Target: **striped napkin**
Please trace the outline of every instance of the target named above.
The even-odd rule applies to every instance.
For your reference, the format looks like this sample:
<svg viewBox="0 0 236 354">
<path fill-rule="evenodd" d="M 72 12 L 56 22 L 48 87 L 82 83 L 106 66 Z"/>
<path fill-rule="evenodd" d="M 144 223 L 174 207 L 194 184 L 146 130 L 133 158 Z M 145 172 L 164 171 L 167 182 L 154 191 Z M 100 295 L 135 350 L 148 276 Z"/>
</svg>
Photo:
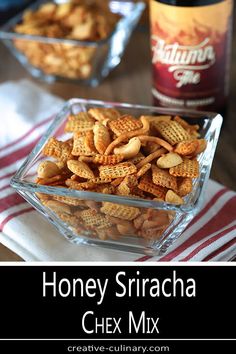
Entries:
<svg viewBox="0 0 236 354">
<path fill-rule="evenodd" d="M 81 245 L 74 245 L 65 240 L 63 236 L 26 202 L 9 186 L 10 179 L 37 142 L 52 120 L 52 115 L 61 108 L 63 101 L 42 90 L 34 84 L 26 80 L 15 82 L 7 82 L 0 85 L 0 100 L 1 114 L 4 119 L 4 123 L 1 127 L 0 152 L 0 242 L 28 261 L 227 261 L 236 256 L 236 193 L 211 180 L 209 182 L 206 194 L 205 203 L 201 211 L 194 219 L 185 231 L 164 256 L 154 257 L 143 256 Z"/>
</svg>

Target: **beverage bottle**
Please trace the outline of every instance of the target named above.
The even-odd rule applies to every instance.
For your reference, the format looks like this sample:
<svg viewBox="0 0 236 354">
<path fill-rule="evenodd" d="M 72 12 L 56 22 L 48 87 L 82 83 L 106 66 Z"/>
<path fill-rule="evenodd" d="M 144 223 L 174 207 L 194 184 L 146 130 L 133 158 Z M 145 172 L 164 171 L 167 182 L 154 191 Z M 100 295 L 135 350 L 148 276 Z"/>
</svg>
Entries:
<svg viewBox="0 0 236 354">
<path fill-rule="evenodd" d="M 207 111 L 224 112 L 226 107 L 229 88 L 229 74 L 232 28 L 232 22 L 233 0 L 150 0 L 151 49 L 152 53 L 153 83 L 152 92 L 155 105 L 202 110 Z"/>
</svg>

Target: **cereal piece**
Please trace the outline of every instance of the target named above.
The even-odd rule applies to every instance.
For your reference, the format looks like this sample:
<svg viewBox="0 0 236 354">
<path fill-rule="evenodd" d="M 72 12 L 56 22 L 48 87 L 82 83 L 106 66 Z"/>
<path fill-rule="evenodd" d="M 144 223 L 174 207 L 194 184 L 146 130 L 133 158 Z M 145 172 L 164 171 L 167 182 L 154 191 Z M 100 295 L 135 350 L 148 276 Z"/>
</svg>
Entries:
<svg viewBox="0 0 236 354">
<path fill-rule="evenodd" d="M 157 166 L 164 169 L 166 168 L 170 168 L 176 166 L 181 163 L 183 162 L 183 160 L 178 154 L 173 152 L 169 152 L 161 157 L 157 160 Z"/>
<path fill-rule="evenodd" d="M 164 154 L 167 151 L 163 148 L 161 148 L 159 149 L 146 157 L 139 162 L 136 166 L 139 170 L 142 166 L 143 166 L 147 164 L 148 163 L 149 163 L 156 158 L 157 158 Z"/>
<path fill-rule="evenodd" d="M 76 160 L 69 160 L 68 162 L 67 160 L 67 165 L 70 170 L 71 171 L 78 176 L 87 179 L 92 179 L 95 177 L 93 172 L 86 163 Z"/>
<path fill-rule="evenodd" d="M 95 122 L 94 118 L 90 116 L 87 112 L 81 112 L 75 115 L 70 115 L 68 118 L 65 128 L 65 132 L 74 132 L 81 131 L 79 132 L 85 131 L 92 130 Z"/>
<path fill-rule="evenodd" d="M 164 138 L 166 140 L 172 145 L 174 145 L 182 141 L 191 139 L 189 134 L 178 122 L 174 121 L 164 122 L 166 121 L 160 121 L 162 122 L 158 122 L 155 126 L 158 130 L 159 132 Z"/>
<path fill-rule="evenodd" d="M 138 137 L 132 137 L 126 145 L 123 145 L 114 149 L 114 154 L 117 155 L 123 155 L 125 159 L 133 158 L 134 157 L 138 154 L 141 147 L 141 143 Z"/>
<path fill-rule="evenodd" d="M 63 161 L 65 161 L 71 158 L 72 158 L 72 149 L 70 144 L 69 143 L 60 141 L 53 137 L 51 137 L 48 141 L 44 147 L 42 152 L 45 156 L 49 156 L 57 159 Z"/>
<path fill-rule="evenodd" d="M 152 165 L 152 181 L 157 185 L 171 189 L 176 190 L 177 190 L 177 181 L 175 177 L 169 174 L 169 172 L 158 167 L 154 165 Z"/>
<path fill-rule="evenodd" d="M 103 178 L 97 177 L 92 179 L 89 181 L 95 184 L 100 184 L 109 183 L 113 180 L 110 178 Z"/>
<path fill-rule="evenodd" d="M 138 119 L 137 119 L 130 115 L 124 115 L 117 119 L 113 120 L 111 120 L 108 124 L 109 128 L 118 136 L 122 135 L 124 133 L 130 132 L 142 128 L 142 122 Z"/>
<path fill-rule="evenodd" d="M 169 173 L 173 176 L 196 178 L 199 177 L 199 164 L 197 160 L 193 160 L 185 159 L 182 163 L 174 167 L 170 168 Z"/>
<path fill-rule="evenodd" d="M 95 21 L 91 20 L 81 23 L 75 25 L 70 33 L 70 38 L 80 40 L 87 40 L 95 35 Z"/>
<path fill-rule="evenodd" d="M 110 135 L 108 129 L 102 123 L 98 122 L 96 122 L 93 129 L 94 135 L 94 144 L 97 150 L 100 154 L 104 154 L 105 151 L 111 141 Z"/>
<path fill-rule="evenodd" d="M 120 236 L 120 235 L 116 227 L 114 226 L 111 227 L 106 229 L 106 233 L 108 237 L 109 238 L 113 240 L 118 240 Z"/>
<path fill-rule="evenodd" d="M 142 176 L 140 181 L 138 185 L 138 188 L 145 192 L 152 194 L 161 199 L 164 200 L 165 198 L 166 193 L 167 189 L 164 187 L 157 185 L 153 183 L 151 175 L 148 173 L 143 176 Z"/>
<path fill-rule="evenodd" d="M 165 200 L 166 202 L 178 205 L 184 204 L 184 200 L 177 194 L 171 190 L 168 190 L 166 194 Z"/>
<path fill-rule="evenodd" d="M 118 195 L 122 195 L 126 196 L 130 195 L 131 191 L 129 187 L 126 183 L 122 182 L 121 183 L 117 188 L 117 193 Z"/>
<path fill-rule="evenodd" d="M 100 229 L 96 230 L 98 236 L 100 240 L 104 240 L 103 241 L 107 239 L 108 238 L 107 231 L 106 229 Z"/>
<path fill-rule="evenodd" d="M 83 155 L 86 156 L 92 156 L 96 154 L 94 151 L 88 149 L 85 144 L 85 138 L 87 137 L 81 137 L 78 133 L 78 136 L 77 133 L 74 133 L 74 139 L 72 153 L 75 156 Z"/>
<path fill-rule="evenodd" d="M 195 133 L 198 129 L 199 131 L 199 125 L 192 125 L 190 124 L 186 121 L 180 117 L 179 116 L 175 116 L 173 120 L 177 122 L 187 131 L 191 134 L 195 131 Z"/>
<path fill-rule="evenodd" d="M 68 205 L 75 206 L 84 206 L 84 201 L 79 199 L 79 198 L 68 197 L 64 196 L 54 195 L 53 198 L 55 200 L 63 203 Z"/>
<path fill-rule="evenodd" d="M 85 146 L 88 151 L 92 151 L 92 152 L 96 153 L 98 152 L 94 144 L 94 134 L 92 130 L 91 131 L 87 131 L 85 135 L 84 142 Z"/>
<path fill-rule="evenodd" d="M 174 151 L 179 154 L 185 156 L 189 156 L 195 153 L 196 149 L 198 148 L 199 144 L 197 139 L 190 139 L 192 140 L 183 141 L 177 144 Z"/>
<path fill-rule="evenodd" d="M 137 176 L 133 175 L 127 175 L 119 185 L 117 189 L 118 193 L 118 194 L 123 195 L 130 195 L 132 191 L 132 189 L 138 185 L 138 183 Z"/>
<path fill-rule="evenodd" d="M 85 190 L 92 189 L 97 185 L 92 182 L 88 181 L 89 182 L 81 182 L 81 183 L 76 181 L 70 180 L 72 179 L 67 179 L 65 182 L 65 183 L 70 189 L 81 190 Z"/>
<path fill-rule="evenodd" d="M 120 154 L 118 155 L 96 155 L 93 159 L 92 161 L 97 164 L 106 165 L 115 165 L 119 163 L 124 159 L 124 155 Z"/>
<path fill-rule="evenodd" d="M 72 4 L 70 3 L 61 3 L 58 7 L 57 5 L 56 11 L 54 15 L 54 17 L 56 20 L 60 20 L 65 17 L 69 15 L 72 9 Z"/>
<path fill-rule="evenodd" d="M 60 169 L 58 167 L 54 162 L 46 160 L 47 161 L 42 161 L 39 165 L 37 169 L 37 173 L 39 178 L 49 178 L 59 174 L 60 173 Z"/>
<path fill-rule="evenodd" d="M 140 189 L 137 187 L 139 186 L 135 187 L 132 189 L 132 194 L 129 195 L 136 198 L 139 198 L 146 199 L 147 197 L 144 192 Z"/>
<path fill-rule="evenodd" d="M 50 198 L 50 195 L 42 193 L 40 193 L 36 192 L 35 194 L 40 200 L 44 205 Z"/>
<path fill-rule="evenodd" d="M 100 177 L 103 178 L 113 178 L 124 177 L 130 174 L 132 174 L 136 172 L 137 170 L 136 166 L 133 164 L 129 162 L 123 162 L 118 164 L 113 166 L 114 165 L 99 166 Z"/>
<path fill-rule="evenodd" d="M 178 185 L 178 192 L 179 196 L 183 197 L 184 196 L 185 196 L 190 193 L 191 193 L 193 185 L 192 187 L 192 179 L 188 177 L 185 177 L 184 179 L 183 177 Z"/>
<path fill-rule="evenodd" d="M 157 115 L 159 116 L 148 116 L 148 115 L 144 117 L 148 119 L 150 123 L 153 123 L 163 121 L 169 121 L 171 120 L 171 116 Z"/>
<path fill-rule="evenodd" d="M 129 225 L 131 222 L 127 220 L 121 219 L 117 217 L 108 215 L 105 216 L 108 221 L 113 224 L 117 225 L 121 224 L 119 225 Z"/>
<path fill-rule="evenodd" d="M 198 142 L 198 146 L 195 151 L 194 154 L 197 155 L 201 153 L 206 149 L 207 145 L 207 141 L 204 139 L 199 139 L 197 140 Z"/>
<path fill-rule="evenodd" d="M 103 202 L 103 205 L 101 209 L 100 209 L 104 214 L 117 217 L 118 218 L 126 220 L 132 220 L 136 218 L 140 213 L 140 212 L 139 208 L 129 206 L 120 204 L 117 204 L 109 202 Z"/>
<path fill-rule="evenodd" d="M 137 178 L 139 178 L 145 174 L 151 167 L 152 165 L 149 163 L 148 163 L 144 165 L 138 170 L 137 174 Z"/>
<path fill-rule="evenodd" d="M 159 218 L 156 220 L 145 220 L 142 226 L 142 229 L 146 229 L 161 228 L 164 226 L 168 226 L 169 224 L 169 219 L 167 215 L 166 218 Z"/>
<path fill-rule="evenodd" d="M 149 127 L 150 127 L 148 120 L 145 117 L 141 116 L 140 120 L 142 123 L 142 128 L 132 131 L 126 132 L 122 134 L 110 143 L 105 152 L 105 155 L 109 155 L 113 150 L 116 146 L 124 141 L 126 141 L 131 138 L 137 136 L 145 134 L 149 131 Z"/>
<path fill-rule="evenodd" d="M 110 194 L 114 194 L 115 192 L 115 187 L 110 184 L 99 184 L 92 190 L 97 193 Z"/>
<path fill-rule="evenodd" d="M 71 214 L 71 210 L 69 206 L 65 204 L 58 201 L 52 200 L 48 200 L 50 201 L 46 201 L 46 203 L 44 203 L 45 206 L 49 208 L 54 212 L 57 214 L 58 213 L 64 213 Z"/>
<path fill-rule="evenodd" d="M 104 215 L 100 214 L 95 210 L 89 209 L 88 209 L 80 212 L 80 216 L 87 226 L 92 227 L 100 228 L 104 228 L 112 226 L 112 224 L 108 221 Z"/>
<path fill-rule="evenodd" d="M 124 179 L 122 183 L 123 183 L 123 182 L 127 184 L 131 189 L 137 186 L 138 184 L 138 182 L 137 175 L 127 175 Z"/>
<path fill-rule="evenodd" d="M 99 121 L 110 120 L 116 119 L 120 117 L 121 115 L 119 111 L 118 111 L 114 108 L 90 108 L 88 112 L 93 118 Z"/>
<path fill-rule="evenodd" d="M 57 215 L 59 216 L 61 220 L 67 224 L 68 224 L 69 227 L 73 227 L 77 229 L 77 228 L 81 228 L 80 220 L 75 215 L 71 215 L 66 213 L 58 213 Z"/>
<path fill-rule="evenodd" d="M 146 239 L 151 240 L 155 240 L 159 239 L 162 235 L 165 229 L 166 228 L 161 227 L 157 227 L 157 228 L 141 230 L 138 232 L 139 236 L 140 236 Z"/>
</svg>

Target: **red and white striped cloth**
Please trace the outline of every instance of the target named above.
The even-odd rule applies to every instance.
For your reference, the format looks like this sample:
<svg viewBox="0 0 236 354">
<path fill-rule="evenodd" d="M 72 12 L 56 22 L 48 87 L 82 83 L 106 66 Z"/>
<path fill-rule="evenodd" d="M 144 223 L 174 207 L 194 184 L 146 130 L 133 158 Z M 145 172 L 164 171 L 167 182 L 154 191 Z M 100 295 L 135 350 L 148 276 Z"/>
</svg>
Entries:
<svg viewBox="0 0 236 354">
<path fill-rule="evenodd" d="M 25 80 L 17 82 L 8 82 L 0 85 L 0 104 L 2 120 L 0 146 L 0 242 L 18 254 L 27 261 L 226 261 L 236 257 L 236 193 L 210 180 L 206 194 L 206 201 L 201 212 L 195 218 L 177 241 L 171 247 L 166 255 L 159 257 L 142 257 L 138 255 L 86 246 L 79 246 L 71 244 L 67 241 L 36 211 L 15 192 L 9 185 L 10 179 L 46 129 L 53 118 L 45 119 L 58 111 L 62 105 L 63 101 L 47 93 L 31 82 Z"/>
</svg>

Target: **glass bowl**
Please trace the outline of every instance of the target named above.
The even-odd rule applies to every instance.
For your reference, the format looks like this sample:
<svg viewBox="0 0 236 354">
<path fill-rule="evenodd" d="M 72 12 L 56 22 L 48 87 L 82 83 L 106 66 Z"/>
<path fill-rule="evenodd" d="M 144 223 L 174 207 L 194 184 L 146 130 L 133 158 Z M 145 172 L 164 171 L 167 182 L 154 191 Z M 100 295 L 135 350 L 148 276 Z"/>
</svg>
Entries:
<svg viewBox="0 0 236 354">
<path fill-rule="evenodd" d="M 135 3 L 131 1 L 109 1 L 109 7 L 112 12 L 120 15 L 120 18 L 111 34 L 105 39 L 97 41 L 81 41 L 72 39 L 52 38 L 42 36 L 16 33 L 13 29 L 16 25 L 22 21 L 23 12 L 13 18 L 0 29 L 0 37 L 12 53 L 25 68 L 29 71 L 32 76 L 39 78 L 48 82 L 53 82 L 57 80 L 71 80 L 75 82 L 96 86 L 108 75 L 110 71 L 118 65 L 120 61 L 130 37 L 144 10 L 145 4 L 141 2 Z M 28 7 L 26 10 L 37 10 L 41 4 L 51 2 L 50 1 L 40 1 Z M 58 0 L 53 0 L 54 4 L 63 2 Z"/>
<path fill-rule="evenodd" d="M 34 207 L 41 213 L 70 241 L 76 244 L 86 244 L 149 255 L 163 254 L 180 235 L 202 206 L 204 192 L 209 176 L 223 118 L 219 114 L 184 110 L 180 110 L 128 104 L 124 103 L 114 103 L 81 99 L 70 99 L 58 114 L 53 122 L 11 181 L 11 185 Z M 62 140 L 67 140 L 69 136 L 63 132 L 65 123 L 69 115 L 88 110 L 92 107 L 113 107 L 124 113 L 136 116 L 145 115 L 180 115 L 189 122 L 199 125 L 201 137 L 206 139 L 208 143 L 205 151 L 198 156 L 200 168 L 200 177 L 193 180 L 193 191 L 185 197 L 185 205 L 175 205 L 160 201 L 98 193 L 89 191 L 81 191 L 58 187 L 35 184 L 37 166 L 40 160 L 45 159 L 42 154 L 43 148 L 50 137 L 54 136 Z M 153 233 L 151 228 L 141 237 L 138 231 L 124 232 L 118 236 L 113 224 L 104 226 L 106 210 L 109 210 L 108 214 L 117 217 L 119 212 L 123 212 L 123 218 L 129 221 L 141 215 L 152 214 L 157 220 L 159 216 L 169 218 L 164 230 L 160 233 Z M 83 212 L 83 222 L 75 216 Z M 57 208 L 58 200 L 61 207 Z M 57 202 L 55 207 L 55 199 Z"/>
</svg>

